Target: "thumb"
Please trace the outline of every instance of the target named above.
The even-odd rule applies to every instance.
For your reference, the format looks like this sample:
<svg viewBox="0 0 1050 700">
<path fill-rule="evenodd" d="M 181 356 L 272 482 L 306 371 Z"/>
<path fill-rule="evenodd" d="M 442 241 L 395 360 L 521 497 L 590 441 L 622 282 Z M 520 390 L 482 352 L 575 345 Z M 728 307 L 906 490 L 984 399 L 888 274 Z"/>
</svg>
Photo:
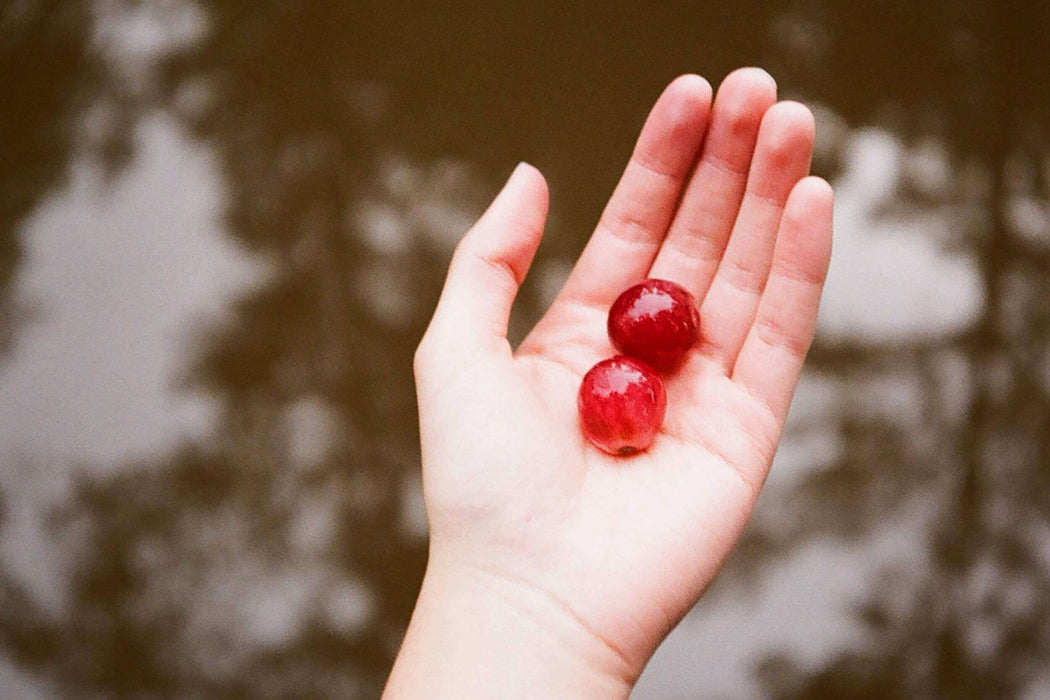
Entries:
<svg viewBox="0 0 1050 700">
<path fill-rule="evenodd" d="M 548 189 L 542 174 L 532 166 L 521 162 L 516 168 L 502 190 L 481 217 L 460 242 L 453 256 L 445 284 L 427 335 L 438 344 L 444 340 L 476 349 L 507 348 L 506 337 L 511 307 L 540 242 L 548 209 Z"/>
</svg>

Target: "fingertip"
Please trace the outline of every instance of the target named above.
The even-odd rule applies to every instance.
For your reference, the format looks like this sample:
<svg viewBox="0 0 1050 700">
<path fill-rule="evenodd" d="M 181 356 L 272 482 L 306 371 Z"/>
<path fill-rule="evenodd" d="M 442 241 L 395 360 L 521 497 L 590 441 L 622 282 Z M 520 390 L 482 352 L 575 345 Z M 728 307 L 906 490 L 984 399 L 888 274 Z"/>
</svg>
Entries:
<svg viewBox="0 0 1050 700">
<path fill-rule="evenodd" d="M 506 191 L 520 188 L 524 188 L 536 191 L 540 194 L 546 195 L 547 189 L 547 184 L 545 178 L 538 168 L 522 160 L 516 165 L 501 191 L 501 195 Z"/>
<path fill-rule="evenodd" d="M 826 272 L 831 253 L 833 220 L 834 194 L 832 187 L 826 180 L 817 176 L 808 176 L 799 181 L 792 190 L 785 211 L 784 231 L 786 236 L 793 241 L 788 247 L 810 261 L 807 266 L 813 268 L 812 277 L 822 279 Z"/>
<path fill-rule="evenodd" d="M 549 192 L 546 179 L 536 167 L 523 161 L 516 166 L 502 189 L 473 229 L 488 229 L 493 223 L 498 227 L 509 227 L 516 230 L 528 232 L 542 229 L 547 214 L 549 203 Z"/>
<path fill-rule="evenodd" d="M 758 148 L 767 160 L 768 165 L 773 171 L 798 173 L 796 177 L 804 176 L 808 171 L 815 139 L 815 120 L 809 108 L 799 102 L 789 101 L 781 101 L 773 105 L 767 110 L 762 118 L 759 134 Z"/>
<path fill-rule="evenodd" d="M 512 181 L 519 179 L 524 179 L 530 181 L 534 181 L 541 180 L 545 182 L 545 178 L 537 167 L 525 161 L 520 161 L 513 170 L 509 180 Z"/>
<path fill-rule="evenodd" d="M 651 111 L 648 123 L 653 125 L 658 138 L 663 138 L 670 134 L 672 140 L 690 142 L 696 140 L 694 137 L 705 129 L 712 97 L 712 88 L 706 80 L 696 74 L 684 74 L 674 79 L 664 90 Z M 641 143 L 647 143 L 648 140 L 643 132 Z"/>
<path fill-rule="evenodd" d="M 545 209 L 549 200 L 549 187 L 545 177 L 538 168 L 524 161 L 517 165 L 511 179 L 519 178 L 524 182 L 522 186 L 527 188 L 538 200 L 542 200 Z"/>
<path fill-rule="evenodd" d="M 809 176 L 802 181 L 806 183 L 806 188 L 812 188 L 814 192 L 828 203 L 829 207 L 833 204 L 834 198 L 834 190 L 830 183 L 822 177 L 813 175 L 815 176 Z"/>
<path fill-rule="evenodd" d="M 730 89 L 734 91 L 738 90 L 747 93 L 756 93 L 768 98 L 776 99 L 778 88 L 776 81 L 770 73 L 760 67 L 742 67 L 732 71 L 723 79 L 720 90 Z"/>
<path fill-rule="evenodd" d="M 728 139 L 749 140 L 753 146 L 754 134 L 767 110 L 776 103 L 777 93 L 776 83 L 768 73 L 759 68 L 745 68 L 733 71 L 724 79 L 717 92 L 714 108 L 716 115 L 714 129 L 718 133 L 714 135 L 715 140 Z"/>
<path fill-rule="evenodd" d="M 790 100 L 785 100 L 776 103 L 768 109 L 763 118 L 763 127 L 769 131 L 769 136 L 778 141 L 788 138 L 803 139 L 813 141 L 816 129 L 815 118 L 811 110 L 805 105 L 799 102 Z"/>
<path fill-rule="evenodd" d="M 665 93 L 680 94 L 685 98 L 699 104 L 708 103 L 713 93 L 713 89 L 710 83 L 700 75 L 692 73 L 678 75 L 665 89 Z"/>
<path fill-rule="evenodd" d="M 834 201 L 834 192 L 832 186 L 823 178 L 811 175 L 801 179 L 794 187 L 788 201 L 788 208 L 795 213 L 795 219 L 817 217 L 821 220 L 825 219 L 830 222 L 833 213 Z"/>
</svg>

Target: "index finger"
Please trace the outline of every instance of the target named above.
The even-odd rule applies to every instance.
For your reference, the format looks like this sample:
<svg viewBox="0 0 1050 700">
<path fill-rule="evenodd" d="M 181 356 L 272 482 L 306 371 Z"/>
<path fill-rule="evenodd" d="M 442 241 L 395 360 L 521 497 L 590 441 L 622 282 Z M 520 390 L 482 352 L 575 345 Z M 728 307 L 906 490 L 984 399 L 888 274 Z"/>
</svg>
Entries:
<svg viewBox="0 0 1050 700">
<path fill-rule="evenodd" d="M 696 75 L 684 75 L 673 81 L 664 91 L 652 109 L 641 132 L 627 167 L 606 208 L 595 231 L 554 304 L 568 302 L 606 308 L 628 286 L 645 277 L 674 215 L 682 191 L 698 158 L 708 120 L 712 91 L 707 81 Z"/>
</svg>

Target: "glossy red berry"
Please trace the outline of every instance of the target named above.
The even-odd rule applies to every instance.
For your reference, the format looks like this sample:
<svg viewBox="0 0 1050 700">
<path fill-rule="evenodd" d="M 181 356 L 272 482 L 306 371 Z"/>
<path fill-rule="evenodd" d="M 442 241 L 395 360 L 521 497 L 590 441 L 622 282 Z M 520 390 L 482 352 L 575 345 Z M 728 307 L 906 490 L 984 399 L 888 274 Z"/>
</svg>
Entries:
<svg viewBox="0 0 1050 700">
<path fill-rule="evenodd" d="M 653 369 L 633 358 L 619 355 L 600 362 L 590 369 L 582 381 L 578 396 L 578 406 L 584 435 L 600 449 L 611 454 L 628 455 L 647 449 L 654 441 L 663 419 L 666 408 L 666 394 L 661 378 Z"/>
<path fill-rule="evenodd" d="M 696 340 L 699 332 L 699 315 L 694 298 L 686 289 L 673 282 L 656 279 L 648 279 L 628 289 L 620 295 L 611 307 L 608 318 L 608 333 L 613 344 L 621 353 L 642 360 L 658 370 L 666 372 L 676 369 Z"/>
</svg>

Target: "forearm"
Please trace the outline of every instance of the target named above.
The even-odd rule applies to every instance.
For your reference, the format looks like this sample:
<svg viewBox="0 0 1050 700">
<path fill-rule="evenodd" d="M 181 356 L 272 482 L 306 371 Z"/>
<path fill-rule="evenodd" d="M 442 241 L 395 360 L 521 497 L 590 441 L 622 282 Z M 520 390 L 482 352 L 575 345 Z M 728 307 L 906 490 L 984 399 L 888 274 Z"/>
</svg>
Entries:
<svg viewBox="0 0 1050 700">
<path fill-rule="evenodd" d="M 456 571 L 430 565 L 408 630 L 384 694 L 384 700 L 413 700 L 532 699 L 617 700 L 629 697 L 633 679 L 621 671 L 618 658 L 598 644 L 553 601 L 532 590 L 479 571 Z"/>
</svg>

